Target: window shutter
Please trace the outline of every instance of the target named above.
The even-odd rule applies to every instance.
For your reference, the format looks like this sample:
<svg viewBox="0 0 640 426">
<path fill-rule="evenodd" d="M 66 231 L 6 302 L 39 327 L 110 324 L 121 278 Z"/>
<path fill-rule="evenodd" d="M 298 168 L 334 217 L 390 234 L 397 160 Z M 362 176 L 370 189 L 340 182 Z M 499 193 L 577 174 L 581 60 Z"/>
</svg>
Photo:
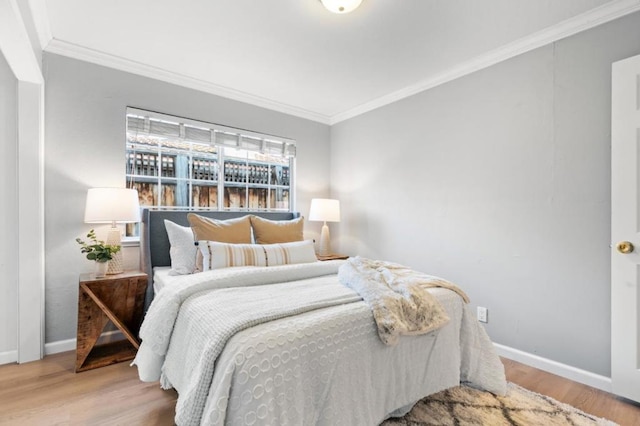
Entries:
<svg viewBox="0 0 640 426">
<path fill-rule="evenodd" d="M 161 136 L 180 137 L 180 123 L 171 123 L 150 119 L 150 125 L 149 134 L 155 136 Z"/>
</svg>

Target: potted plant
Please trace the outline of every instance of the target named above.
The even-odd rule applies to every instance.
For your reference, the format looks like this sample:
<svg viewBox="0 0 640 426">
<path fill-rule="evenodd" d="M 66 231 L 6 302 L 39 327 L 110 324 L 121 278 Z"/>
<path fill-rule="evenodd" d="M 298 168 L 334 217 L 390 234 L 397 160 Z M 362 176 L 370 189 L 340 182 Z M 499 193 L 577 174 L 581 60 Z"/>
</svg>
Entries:
<svg viewBox="0 0 640 426">
<path fill-rule="evenodd" d="M 104 277 L 106 272 L 108 261 L 111 260 L 114 254 L 120 251 L 121 247 L 120 245 L 110 245 L 99 239 L 98 241 L 94 230 L 92 229 L 87 235 L 89 242 L 86 242 L 76 237 L 76 242 L 81 245 L 81 252 L 86 254 L 86 258 L 96 262 L 96 277 Z"/>
</svg>

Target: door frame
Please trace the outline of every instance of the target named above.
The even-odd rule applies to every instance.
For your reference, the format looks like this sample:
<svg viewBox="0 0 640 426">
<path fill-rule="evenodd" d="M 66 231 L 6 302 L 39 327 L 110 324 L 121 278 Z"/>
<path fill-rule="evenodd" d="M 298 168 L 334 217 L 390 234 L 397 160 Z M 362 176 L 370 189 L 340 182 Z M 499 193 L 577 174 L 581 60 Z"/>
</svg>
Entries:
<svg viewBox="0 0 640 426">
<path fill-rule="evenodd" d="M 17 183 L 18 192 L 17 201 L 18 232 L 17 293 L 17 361 L 21 363 L 37 360 L 43 358 L 44 340 L 44 286 L 45 280 L 44 239 L 44 81 L 38 60 L 16 0 L 0 0 L 0 49 L 18 82 L 17 87 L 17 126 L 18 130 Z"/>
<path fill-rule="evenodd" d="M 611 183 L 611 377 L 613 393 L 640 402 L 640 262 L 640 55 L 620 61 L 612 64 Z M 618 250 L 617 243 L 627 241 L 635 245 L 635 250 L 625 254 Z"/>
</svg>

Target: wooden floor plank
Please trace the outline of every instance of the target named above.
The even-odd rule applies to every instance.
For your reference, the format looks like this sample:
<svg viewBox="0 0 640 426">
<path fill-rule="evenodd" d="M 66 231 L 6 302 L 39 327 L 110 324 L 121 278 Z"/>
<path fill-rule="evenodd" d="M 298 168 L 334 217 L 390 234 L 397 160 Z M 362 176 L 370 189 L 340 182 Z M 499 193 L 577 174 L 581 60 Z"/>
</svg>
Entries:
<svg viewBox="0 0 640 426">
<path fill-rule="evenodd" d="M 157 383 L 143 383 L 138 380 L 136 368 L 125 362 L 80 373 L 74 373 L 75 352 L 68 352 L 49 356 L 43 360 L 20 365 L 15 364 L 0 366 L 0 425 L 150 425 L 173 425 L 173 420 L 177 395 L 175 391 L 163 391 Z M 607 393 L 507 359 L 503 359 L 508 380 L 535 392 L 542 393 L 594 415 L 612 420 L 623 426 L 640 426 L 640 405 Z"/>
<path fill-rule="evenodd" d="M 0 366 L 0 425 L 165 425 L 174 425 L 173 420 L 177 395 L 174 391 L 165 391 L 160 388 L 158 383 L 143 383 L 138 380 L 136 368 L 122 363 L 74 374 L 75 352 L 67 352 L 46 357 L 44 360 L 20 365 L 10 365 Z"/>
</svg>

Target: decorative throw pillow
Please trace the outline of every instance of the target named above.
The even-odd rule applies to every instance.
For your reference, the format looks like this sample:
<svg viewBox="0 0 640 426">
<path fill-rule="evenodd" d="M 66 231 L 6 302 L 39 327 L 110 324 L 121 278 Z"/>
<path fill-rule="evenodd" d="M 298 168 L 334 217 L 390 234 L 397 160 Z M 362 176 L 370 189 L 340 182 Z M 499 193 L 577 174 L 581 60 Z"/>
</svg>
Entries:
<svg viewBox="0 0 640 426">
<path fill-rule="evenodd" d="M 209 218 L 192 213 L 188 213 L 187 217 L 192 229 L 196 240 L 206 240 L 238 244 L 251 244 L 251 224 L 249 216 L 244 216 L 239 218 L 224 220 L 218 220 Z"/>
<path fill-rule="evenodd" d="M 202 271 L 239 266 L 272 266 L 313 262 L 317 261 L 312 240 L 289 243 L 264 245 L 256 244 L 229 244 L 210 241 L 198 241 L 198 247 L 203 259 Z"/>
<path fill-rule="evenodd" d="M 308 263 L 317 262 L 318 260 L 315 253 L 315 249 L 313 240 L 304 240 L 295 242 L 276 244 L 270 244 L 262 245 L 265 251 L 267 266 L 272 266 L 292 264 Z"/>
<path fill-rule="evenodd" d="M 194 236 L 196 241 L 204 240 L 238 244 L 251 244 L 251 225 L 249 215 L 238 218 L 225 220 L 217 220 L 192 213 L 188 213 L 187 218 L 193 231 Z M 196 262 L 196 271 L 207 270 L 203 268 L 203 261 L 201 251 L 197 251 Z"/>
<path fill-rule="evenodd" d="M 169 275 L 182 275 L 194 273 L 196 266 L 196 259 L 197 249 L 194 244 L 194 236 L 190 227 L 185 227 L 168 220 L 164 220 L 166 230 L 170 244 L 171 269 Z"/>
<path fill-rule="evenodd" d="M 257 216 L 252 215 L 250 219 L 256 244 L 269 244 L 295 242 L 303 240 L 304 219 L 302 216 L 296 219 L 285 221 L 277 221 L 265 219 Z"/>
<path fill-rule="evenodd" d="M 231 244 L 212 241 L 201 241 L 198 241 L 198 248 L 202 257 L 202 270 L 204 271 L 229 267 L 242 266 L 267 266 L 265 253 L 260 245 L 250 244 Z"/>
</svg>

